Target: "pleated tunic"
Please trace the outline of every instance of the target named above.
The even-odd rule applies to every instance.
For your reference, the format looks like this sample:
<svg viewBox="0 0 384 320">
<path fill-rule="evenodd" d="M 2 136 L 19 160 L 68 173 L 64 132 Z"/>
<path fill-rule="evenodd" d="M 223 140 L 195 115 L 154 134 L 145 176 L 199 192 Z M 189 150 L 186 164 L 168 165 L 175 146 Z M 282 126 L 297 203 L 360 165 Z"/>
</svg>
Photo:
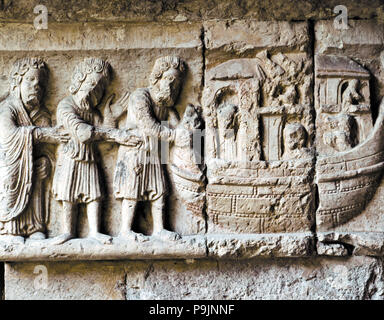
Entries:
<svg viewBox="0 0 384 320">
<path fill-rule="evenodd" d="M 129 98 L 127 110 L 127 127 L 136 127 L 139 132 L 143 136 L 144 142 L 139 148 L 134 148 L 121 145 L 119 148 L 118 157 L 114 177 L 114 193 L 116 198 L 121 198 L 139 201 L 152 201 L 157 199 L 166 194 L 168 190 L 163 166 L 161 163 L 160 153 L 161 151 L 160 140 L 167 141 L 171 141 L 173 131 L 169 128 L 161 124 L 161 121 L 166 121 L 168 118 L 168 109 L 165 107 L 158 107 L 153 101 L 147 88 L 142 88 L 134 91 Z"/>
<path fill-rule="evenodd" d="M 95 147 L 92 141 L 82 141 L 81 137 L 86 133 L 93 132 L 93 126 L 97 121 L 97 114 L 90 107 L 90 110 L 83 110 L 79 108 L 71 95 L 60 102 L 57 109 L 57 122 L 59 126 L 63 126 L 71 135 L 71 139 L 66 143 L 59 146 L 57 163 L 53 181 L 53 194 L 57 200 L 75 203 L 87 203 L 101 199 L 102 195 L 100 185 L 100 181 L 99 172 L 95 156 Z"/>
</svg>

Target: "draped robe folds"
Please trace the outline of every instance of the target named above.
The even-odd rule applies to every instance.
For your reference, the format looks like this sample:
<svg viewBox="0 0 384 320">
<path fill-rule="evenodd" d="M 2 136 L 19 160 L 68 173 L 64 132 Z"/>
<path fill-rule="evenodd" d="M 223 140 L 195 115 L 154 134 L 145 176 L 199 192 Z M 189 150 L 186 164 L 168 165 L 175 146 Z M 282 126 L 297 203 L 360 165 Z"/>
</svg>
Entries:
<svg viewBox="0 0 384 320">
<path fill-rule="evenodd" d="M 26 236 L 36 232 L 45 232 L 45 220 L 43 186 L 42 181 L 38 179 L 34 176 L 34 154 L 33 150 L 34 130 L 36 127 L 33 120 L 43 122 L 46 124 L 50 121 L 46 120 L 44 112 L 35 111 L 31 113 L 32 119 L 25 109 L 20 99 L 10 96 L 0 103 L 0 141 L 0 234 L 9 234 L 13 235 Z"/>
<path fill-rule="evenodd" d="M 82 136 L 85 135 L 91 137 L 93 130 L 93 126 L 97 120 L 97 114 L 92 109 L 88 110 L 83 110 L 78 107 L 72 97 L 70 96 L 60 102 L 57 109 L 57 117 L 58 125 L 63 127 L 71 134 L 71 139 L 66 143 L 59 146 L 57 163 L 53 181 L 53 193 L 57 200 L 75 203 L 88 203 L 100 199 L 102 195 L 101 193 L 99 173 L 95 157 L 95 151 L 93 141 L 83 141 Z"/>
<path fill-rule="evenodd" d="M 134 200 L 138 201 L 155 200 L 166 194 L 168 190 L 166 184 L 164 169 L 160 157 L 159 139 L 169 141 L 172 139 L 172 130 L 162 125 L 161 122 L 168 119 L 168 108 L 164 107 L 157 107 L 151 97 L 148 89 L 136 89 L 131 95 L 128 102 L 127 113 L 127 127 L 136 128 L 144 138 L 144 143 L 138 148 L 134 148 L 121 145 L 119 149 L 114 178 L 114 191 L 116 198 L 121 198 Z"/>
</svg>

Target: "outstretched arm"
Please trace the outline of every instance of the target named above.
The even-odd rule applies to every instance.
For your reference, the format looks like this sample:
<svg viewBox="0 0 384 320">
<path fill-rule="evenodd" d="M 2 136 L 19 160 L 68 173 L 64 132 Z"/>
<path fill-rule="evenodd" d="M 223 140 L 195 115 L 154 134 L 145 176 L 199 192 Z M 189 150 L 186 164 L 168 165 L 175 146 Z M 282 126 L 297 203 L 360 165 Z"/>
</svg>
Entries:
<svg viewBox="0 0 384 320">
<path fill-rule="evenodd" d="M 70 138 L 70 134 L 67 132 L 57 127 L 36 127 L 34 131 L 34 140 L 37 142 L 49 143 L 56 144 L 68 142 Z"/>
<path fill-rule="evenodd" d="M 115 94 L 112 94 L 108 99 L 105 106 L 104 113 L 104 126 L 111 127 L 115 127 L 116 125 L 117 120 L 126 112 L 127 108 L 128 99 L 130 94 L 131 93 L 127 92 L 117 101 L 113 104 L 111 105 L 112 102 L 115 97 Z"/>
<path fill-rule="evenodd" d="M 124 130 L 113 128 L 95 127 L 93 133 L 93 141 L 100 141 L 115 142 L 124 145 L 132 147 L 136 147 L 142 143 L 142 139 L 132 130 Z"/>
</svg>

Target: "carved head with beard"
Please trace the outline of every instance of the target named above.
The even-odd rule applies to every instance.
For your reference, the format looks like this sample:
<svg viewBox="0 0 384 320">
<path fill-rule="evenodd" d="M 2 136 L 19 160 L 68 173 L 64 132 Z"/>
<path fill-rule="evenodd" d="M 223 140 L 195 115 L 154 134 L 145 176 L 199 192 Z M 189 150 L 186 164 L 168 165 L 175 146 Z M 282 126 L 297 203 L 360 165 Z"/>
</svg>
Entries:
<svg viewBox="0 0 384 320">
<path fill-rule="evenodd" d="M 48 70 L 44 61 L 40 58 L 24 58 L 16 61 L 13 66 L 10 75 L 10 93 L 17 99 L 21 99 L 21 100 L 28 111 L 30 111 L 41 106 L 42 99 L 44 95 L 45 88 L 48 78 Z"/>
<path fill-rule="evenodd" d="M 72 78 L 72 82 L 69 89 L 81 109 L 88 110 L 97 106 L 102 99 L 106 86 L 110 80 L 111 74 L 109 63 L 99 58 L 88 58 L 76 66 Z"/>
<path fill-rule="evenodd" d="M 153 99 L 157 106 L 162 107 L 170 107 L 174 106 L 179 95 L 180 90 L 182 81 L 185 71 L 185 65 L 183 61 L 179 58 L 174 56 L 167 56 L 156 59 L 156 61 L 150 77 L 150 89 L 151 95 Z"/>
</svg>

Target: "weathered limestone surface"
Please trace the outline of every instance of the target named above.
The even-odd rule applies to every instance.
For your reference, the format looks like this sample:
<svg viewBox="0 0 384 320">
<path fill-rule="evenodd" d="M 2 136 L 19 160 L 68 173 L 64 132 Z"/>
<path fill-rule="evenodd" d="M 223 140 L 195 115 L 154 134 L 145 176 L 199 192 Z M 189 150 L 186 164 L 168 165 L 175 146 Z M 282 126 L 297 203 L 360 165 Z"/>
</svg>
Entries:
<svg viewBox="0 0 384 320">
<path fill-rule="evenodd" d="M 275 20 L 284 20 L 329 19 L 334 17 L 333 8 L 339 4 L 332 0 L 291 0 L 287 1 L 279 0 L 274 1 L 264 0 L 251 0 L 243 2 L 234 2 L 230 0 L 207 0 L 184 1 L 180 0 L 166 1 L 154 1 L 148 0 L 140 1 L 132 0 L 126 1 L 116 0 L 105 2 L 94 0 L 85 3 L 73 0 L 63 3 L 59 0 L 46 0 L 43 4 L 52 8 L 50 18 L 54 21 L 66 22 L 79 21 L 131 21 L 135 22 L 142 21 L 196 21 L 212 19 L 253 19 L 262 21 Z M 0 18 L 9 21 L 32 21 L 35 17 L 32 12 L 24 9 L 36 4 L 30 0 L 15 1 L 9 0 L 2 0 L 0 10 Z M 350 17 L 358 17 L 363 19 L 378 18 L 378 21 L 383 21 L 383 3 L 378 0 L 366 0 L 362 1 L 350 0 L 347 3 Z"/>
<path fill-rule="evenodd" d="M 301 234 L 276 234 L 252 235 L 241 235 L 233 236 L 229 235 L 225 236 L 221 235 L 207 235 L 207 244 L 208 256 L 218 259 L 250 259 L 256 257 L 302 257 L 314 255 L 314 239 L 311 233 L 305 233 Z"/>
<path fill-rule="evenodd" d="M 206 56 L 205 86 L 202 101 L 206 124 L 205 149 L 205 160 L 207 167 L 207 198 L 208 232 L 239 233 L 252 233 L 309 232 L 313 224 L 313 157 L 311 153 L 313 130 L 313 108 L 311 91 L 312 71 L 312 60 L 309 54 L 310 47 L 308 23 L 241 21 L 222 22 L 217 20 L 204 23 Z"/>
<path fill-rule="evenodd" d="M 288 300 L 297 299 L 382 299 L 384 294 L 383 281 L 383 263 L 381 259 L 362 257 L 347 258 L 275 259 L 236 261 L 196 260 L 138 262 L 108 262 L 42 263 L 47 268 L 48 279 L 46 288 L 39 287 L 40 279 L 35 280 L 40 274 L 34 272 L 39 263 L 6 263 L 6 299 L 159 299 L 200 299 L 204 300 L 223 299 L 284 299 Z"/>
<path fill-rule="evenodd" d="M 40 241 L 28 240 L 24 243 L 15 243 L 11 244 L 4 241 L 0 241 L 0 259 L 4 261 L 58 261 L 84 260 L 159 259 L 202 259 L 208 257 L 219 259 L 249 259 L 255 257 L 305 257 L 315 254 L 314 244 L 315 240 L 313 234 L 309 233 L 286 234 L 254 234 L 232 235 L 212 234 L 208 235 L 184 236 L 176 241 L 166 241 L 160 238 L 150 237 L 135 241 L 113 238 L 112 243 L 104 246 L 93 239 L 74 239 L 59 245 L 52 245 L 49 241 Z M 376 253 L 381 256 L 381 251 Z"/>
<path fill-rule="evenodd" d="M 48 30 L 38 30 L 33 26 L 35 2 L 0 0 L 0 262 L 4 262 L 5 270 L 0 267 L 0 294 L 6 299 L 384 299 L 384 202 L 384 7 L 381 1 L 347 1 L 348 29 L 336 29 L 335 24 L 334 1 L 220 1 L 216 0 L 172 1 L 43 1 L 49 12 Z"/>
<path fill-rule="evenodd" d="M 322 62 L 320 57 L 348 57 L 349 61 L 350 75 L 344 74 L 348 79 L 355 70 L 359 73 L 360 83 L 364 83 L 364 73 L 370 77 L 370 84 L 360 87 L 359 91 L 362 98 L 357 104 L 369 106 L 373 113 L 367 117 L 363 112 L 346 111 L 346 113 L 353 116 L 359 128 L 359 134 L 368 135 L 364 133 L 364 128 L 372 127 L 372 121 L 380 122 L 381 107 L 380 102 L 383 92 L 382 69 L 382 57 L 381 52 L 383 48 L 382 26 L 373 21 L 353 21 L 349 22 L 349 29 L 334 31 L 331 21 L 320 21 L 315 23 L 315 54 L 318 58 L 317 82 L 321 83 L 321 74 L 334 71 L 322 68 Z M 330 228 L 325 224 L 318 227 L 318 240 L 324 243 L 325 247 L 335 246 L 337 242 L 346 248 L 337 250 L 341 254 L 347 249 L 355 255 L 376 255 L 382 253 L 382 232 L 383 228 L 382 211 L 383 185 L 381 179 L 381 168 L 376 173 L 373 171 L 365 176 L 361 174 L 362 180 L 358 183 L 360 190 L 360 194 L 356 193 L 356 198 L 365 194 L 366 205 L 355 214 L 351 215 L 344 223 L 336 224 Z M 315 98 L 316 108 L 320 108 L 319 103 L 332 103 L 332 91 L 328 90 L 327 101 Z M 318 144 L 322 149 L 323 156 L 331 154 L 333 149 L 321 146 L 321 129 L 318 135 Z M 356 148 L 355 154 L 360 158 L 368 159 L 370 154 L 361 149 Z M 351 180 L 342 180 L 340 187 L 345 190 L 352 187 Z M 322 252 L 326 255 L 327 250 L 319 250 L 323 243 L 318 245 L 318 253 Z M 356 135 L 356 140 L 365 141 L 364 137 Z M 377 159 L 381 157 L 379 148 L 376 155 Z M 370 190 L 369 184 L 377 185 Z M 353 159 L 353 155 L 350 151 L 349 159 Z M 317 116 L 317 122 L 321 120 L 321 116 Z M 373 141 L 366 144 L 373 146 Z M 321 85 L 320 86 L 319 97 L 321 97 Z M 376 135 L 380 136 L 381 128 Z M 374 87 L 368 91 L 369 85 Z M 344 151 L 350 150 L 348 146 Z M 319 122 L 317 127 L 322 127 Z M 317 224 L 322 219 L 317 219 Z M 334 76 L 332 81 L 338 78 Z M 334 168 L 338 166 L 333 163 Z M 360 168 L 365 166 L 359 164 Z M 324 196 L 325 204 L 327 200 Z"/>
<path fill-rule="evenodd" d="M 55 122 L 57 104 L 61 98 L 65 96 L 71 81 L 70 75 L 75 65 L 90 55 L 96 55 L 107 59 L 113 67 L 113 80 L 106 93 L 102 105 L 111 94 L 115 94 L 117 100 L 127 92 L 131 93 L 134 89 L 147 86 L 150 72 L 155 58 L 164 55 L 178 55 L 188 62 L 188 67 L 184 86 L 177 106 L 178 112 L 182 115 L 187 103 L 198 103 L 203 69 L 202 44 L 200 38 L 201 28 L 200 24 L 172 25 L 159 25 L 155 28 L 144 25 L 116 24 L 109 25 L 107 32 L 104 26 L 93 23 L 74 26 L 70 24 L 60 25 L 50 24 L 50 28 L 39 33 L 29 24 L 8 24 L 0 26 L 5 32 L 0 35 L 1 51 L 0 58 L 1 64 L 8 67 L 1 70 L 0 92 L 2 96 L 7 90 L 7 80 L 10 67 L 15 58 L 20 58 L 26 55 L 26 48 L 42 57 L 52 71 L 59 70 L 51 73 L 47 93 L 46 106 L 52 116 L 52 121 Z M 103 157 L 101 174 L 105 180 L 103 219 L 102 227 L 108 234 L 117 235 L 120 228 L 120 222 L 114 212 L 120 211 L 121 203 L 113 198 L 112 184 L 118 150 L 118 144 L 102 143 L 98 146 Z M 200 222 L 186 212 L 176 194 L 172 194 L 169 211 L 178 213 L 174 215 L 170 214 L 169 222 L 175 230 L 185 234 L 199 232 L 205 227 L 196 227 Z M 48 230 L 49 236 L 57 236 L 60 232 L 60 215 L 52 214 L 49 220 Z M 151 217 L 148 213 L 148 208 L 140 208 L 145 211 L 142 220 L 138 219 L 136 223 L 149 233 L 151 232 Z M 87 226 L 85 214 L 79 216 L 79 234 L 83 236 L 87 234 Z M 51 212 L 55 212 L 61 208 L 58 202 L 51 198 Z M 125 115 L 120 119 L 120 127 L 124 127 Z M 188 29 L 187 33 L 181 33 L 181 29 Z M 49 150 L 54 153 L 54 149 L 48 145 Z M 11 38 L 4 38 L 8 34 L 12 34 Z"/>
</svg>

